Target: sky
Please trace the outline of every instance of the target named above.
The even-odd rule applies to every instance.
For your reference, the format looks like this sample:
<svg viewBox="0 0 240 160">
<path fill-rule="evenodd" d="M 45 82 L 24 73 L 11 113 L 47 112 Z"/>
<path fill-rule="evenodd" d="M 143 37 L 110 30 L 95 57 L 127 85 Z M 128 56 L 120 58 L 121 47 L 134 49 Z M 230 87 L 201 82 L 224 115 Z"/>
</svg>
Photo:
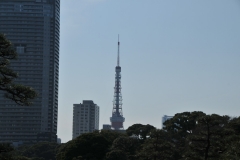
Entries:
<svg viewBox="0 0 240 160">
<path fill-rule="evenodd" d="M 214 114 L 236 116 L 240 116 L 240 0 L 204 0 L 198 1 L 186 0 L 72 0 L 61 0 L 60 63 L 58 130 L 58 137 L 62 139 L 62 143 L 72 139 L 73 104 L 78 104 L 85 100 L 93 100 L 100 108 L 100 119 L 99 128 L 101 129 L 103 124 L 110 124 L 113 102 L 115 71 L 117 63 L 117 47 L 118 33 L 120 36 L 120 65 L 122 69 L 122 88 L 124 125 L 125 129 L 136 123 L 149 124 L 161 129 L 161 120 L 163 115 L 171 115 L 187 111 L 202 111 L 207 114 Z"/>
</svg>

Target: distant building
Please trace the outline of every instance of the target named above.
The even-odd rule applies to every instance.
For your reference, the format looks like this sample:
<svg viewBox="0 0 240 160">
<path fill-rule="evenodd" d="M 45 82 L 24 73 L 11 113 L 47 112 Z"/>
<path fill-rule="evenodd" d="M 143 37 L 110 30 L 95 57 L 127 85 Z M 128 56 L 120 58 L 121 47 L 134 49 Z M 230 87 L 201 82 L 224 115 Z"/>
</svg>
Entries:
<svg viewBox="0 0 240 160">
<path fill-rule="evenodd" d="M 103 124 L 103 130 L 111 130 L 111 125 L 109 124 Z"/>
<path fill-rule="evenodd" d="M 116 132 L 124 134 L 126 133 L 126 130 L 123 129 L 119 130 L 114 130 L 114 128 L 111 128 L 113 127 L 109 124 L 103 124 L 103 129 L 101 130 L 108 130 L 114 132 Z"/>
<path fill-rule="evenodd" d="M 84 133 L 87 133 L 92 132 L 95 130 L 99 130 L 99 106 L 92 101 L 90 100 L 83 100 L 83 103 L 77 104 L 73 104 L 73 122 L 72 135 L 72 139 L 73 139 Z"/>
<path fill-rule="evenodd" d="M 169 116 L 165 115 L 162 117 L 162 127 L 163 129 L 164 125 L 163 123 L 169 119 L 173 118 L 173 116 Z"/>
<path fill-rule="evenodd" d="M 57 143 L 60 144 L 61 144 L 61 138 L 57 138 Z"/>
</svg>

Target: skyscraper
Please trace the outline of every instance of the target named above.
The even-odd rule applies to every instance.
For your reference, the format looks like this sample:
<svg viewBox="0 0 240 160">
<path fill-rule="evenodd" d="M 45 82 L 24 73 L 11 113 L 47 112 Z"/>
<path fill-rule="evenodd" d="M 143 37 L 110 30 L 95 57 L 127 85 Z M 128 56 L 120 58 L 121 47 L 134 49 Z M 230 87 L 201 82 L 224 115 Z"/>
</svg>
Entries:
<svg viewBox="0 0 240 160">
<path fill-rule="evenodd" d="M 122 107 L 122 103 L 121 86 L 121 75 L 120 58 L 120 43 L 118 39 L 118 49 L 117 66 L 115 68 L 115 73 L 116 71 L 115 78 L 114 96 L 113 104 L 112 117 L 110 117 L 111 125 L 112 129 L 115 130 L 120 130 L 124 129 L 123 127 L 123 123 L 125 120 L 124 116 L 123 118 Z"/>
<path fill-rule="evenodd" d="M 73 113 L 72 138 L 73 139 L 84 133 L 87 133 L 92 132 L 95 130 L 99 130 L 99 106 L 92 101 L 90 100 L 83 100 L 83 103 L 77 104 L 73 104 Z"/>
<path fill-rule="evenodd" d="M 33 106 L 19 106 L 13 102 L 3 97 L 3 93 L 1 91 L 0 100 L 0 142 L 11 142 L 17 145 L 23 143 L 34 143 L 40 141 L 57 141 L 57 126 L 58 104 L 58 83 L 59 61 L 59 38 L 60 16 L 60 0 L 0 0 L 0 32 L 5 34 L 8 39 L 12 42 L 18 53 L 18 60 L 11 61 L 11 68 L 15 71 L 19 73 L 19 77 L 16 82 L 33 87 L 38 93 L 38 97 L 33 102 Z"/>
</svg>

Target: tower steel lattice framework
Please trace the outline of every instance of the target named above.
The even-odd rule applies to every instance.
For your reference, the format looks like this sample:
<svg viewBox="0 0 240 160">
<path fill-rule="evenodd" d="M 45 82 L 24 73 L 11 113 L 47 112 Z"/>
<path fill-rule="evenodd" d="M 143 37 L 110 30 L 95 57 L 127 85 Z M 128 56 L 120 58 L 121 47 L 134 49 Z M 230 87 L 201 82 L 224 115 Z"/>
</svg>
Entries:
<svg viewBox="0 0 240 160">
<path fill-rule="evenodd" d="M 114 93 L 113 108 L 112 113 L 112 117 L 110 117 L 111 124 L 111 128 L 115 130 L 119 130 L 124 129 L 123 127 L 123 123 L 125 120 L 124 116 L 123 118 L 122 107 L 122 103 L 121 86 L 121 75 L 120 58 L 120 47 L 119 36 L 118 38 L 118 49 L 117 62 L 117 66 L 115 68 L 115 82 Z"/>
</svg>

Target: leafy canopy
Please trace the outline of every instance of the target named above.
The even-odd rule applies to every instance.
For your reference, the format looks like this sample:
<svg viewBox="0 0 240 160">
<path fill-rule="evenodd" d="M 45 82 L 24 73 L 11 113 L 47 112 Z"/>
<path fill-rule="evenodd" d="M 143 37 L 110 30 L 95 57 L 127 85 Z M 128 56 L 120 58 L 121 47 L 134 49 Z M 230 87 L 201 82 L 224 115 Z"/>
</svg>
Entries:
<svg viewBox="0 0 240 160">
<path fill-rule="evenodd" d="M 32 103 L 29 101 L 33 99 L 37 96 L 37 93 L 31 87 L 22 85 L 23 84 L 17 84 L 13 81 L 18 77 L 18 74 L 9 67 L 10 63 L 10 60 L 16 60 L 17 58 L 17 54 L 13 46 L 9 40 L 4 35 L 0 33 L 0 90 L 4 91 L 5 93 L 5 97 L 12 100 L 18 104 L 20 105 L 24 105 L 28 106 Z"/>
</svg>

